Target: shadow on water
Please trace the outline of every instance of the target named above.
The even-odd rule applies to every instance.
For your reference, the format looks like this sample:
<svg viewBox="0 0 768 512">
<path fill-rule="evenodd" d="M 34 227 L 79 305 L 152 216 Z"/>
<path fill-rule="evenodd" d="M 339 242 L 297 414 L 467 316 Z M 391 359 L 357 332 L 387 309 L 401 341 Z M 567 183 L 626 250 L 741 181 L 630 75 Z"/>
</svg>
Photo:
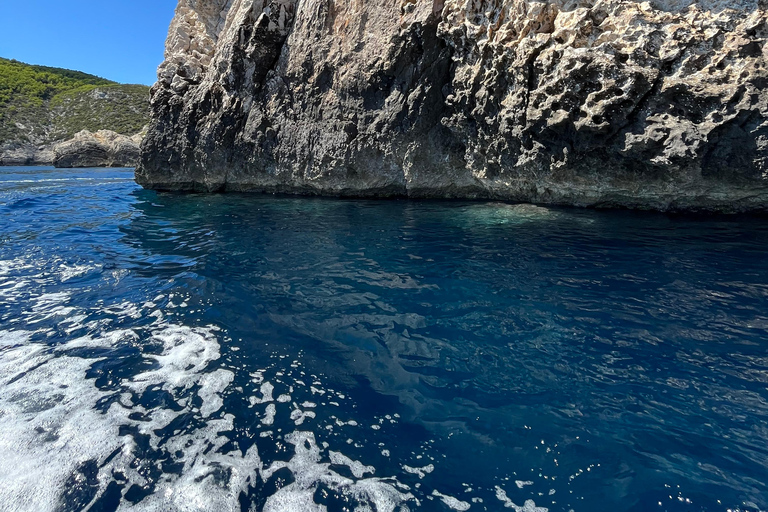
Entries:
<svg viewBox="0 0 768 512">
<path fill-rule="evenodd" d="M 768 317 L 764 308 L 768 294 L 768 230 L 763 219 L 748 217 L 701 218 L 630 212 L 601 212 L 502 204 L 339 200 L 229 195 L 177 195 L 135 191 L 135 215 L 121 229 L 124 243 L 142 254 L 133 268 L 138 276 L 167 279 L 190 295 L 191 308 L 200 307 L 198 322 L 216 322 L 243 346 L 238 356 L 255 365 L 267 352 L 302 353 L 312 368 L 333 378 L 337 385 L 356 395 L 363 415 L 396 408 L 413 431 L 401 443 L 434 441 L 449 458 L 445 463 L 449 488 L 461 489 L 462 474 L 526 479 L 533 472 L 553 478 L 533 491 L 572 493 L 586 509 L 643 510 L 662 501 L 667 510 L 688 510 L 690 501 L 715 510 L 714 496 L 735 498 L 762 508 L 768 507 L 768 391 Z"/>
</svg>

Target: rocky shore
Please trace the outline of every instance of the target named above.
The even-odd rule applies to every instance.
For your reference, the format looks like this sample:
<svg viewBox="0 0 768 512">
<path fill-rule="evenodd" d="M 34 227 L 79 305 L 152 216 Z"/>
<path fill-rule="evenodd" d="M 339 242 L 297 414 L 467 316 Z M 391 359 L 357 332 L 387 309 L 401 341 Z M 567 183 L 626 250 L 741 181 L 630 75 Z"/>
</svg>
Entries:
<svg viewBox="0 0 768 512">
<path fill-rule="evenodd" d="M 101 130 L 94 133 L 84 130 L 75 135 L 73 139 L 55 145 L 53 149 L 54 155 L 53 165 L 57 167 L 135 167 L 139 161 L 140 153 L 139 146 L 142 139 L 142 133 L 130 137 L 106 130 Z"/>
<path fill-rule="evenodd" d="M 121 84 L 93 75 L 74 70 L 34 65 L 0 57 L 0 165 L 54 165 L 62 167 L 128 166 L 133 167 L 139 162 L 139 146 L 149 119 L 149 86 L 133 84 Z"/>
<path fill-rule="evenodd" d="M 167 40 L 166 57 L 152 92 L 152 119 L 137 172 L 138 183 L 153 189 L 281 192 L 346 196 L 386 196 L 488 198 L 545 203 L 671 210 L 743 211 L 768 209 L 768 120 L 767 3 L 763 0 L 604 0 L 556 0 L 545 2 L 522 0 L 391 0 L 365 3 L 352 0 L 212 0 L 180 0 Z"/>
<path fill-rule="evenodd" d="M 19 166 L 36 165 L 45 166 L 53 164 L 54 154 L 52 146 L 48 145 L 34 145 L 29 143 L 14 141 L 0 146 L 0 166 Z"/>
<path fill-rule="evenodd" d="M 62 168 L 103 167 L 134 167 L 138 164 L 140 157 L 140 144 L 144 134 L 138 134 L 130 137 L 107 130 L 100 130 L 94 133 L 83 130 L 69 140 L 50 145 L 36 146 L 29 144 L 9 144 L 5 147 L 0 147 L 0 165 L 11 165 L 15 166 L 36 165 L 44 166 L 51 165 Z"/>
</svg>

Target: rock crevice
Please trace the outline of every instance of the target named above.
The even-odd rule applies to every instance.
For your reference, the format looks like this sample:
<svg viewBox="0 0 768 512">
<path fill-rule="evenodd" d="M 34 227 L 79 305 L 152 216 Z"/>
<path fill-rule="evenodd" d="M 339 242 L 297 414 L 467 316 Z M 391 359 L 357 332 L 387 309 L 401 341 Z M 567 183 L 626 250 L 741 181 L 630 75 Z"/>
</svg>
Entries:
<svg viewBox="0 0 768 512">
<path fill-rule="evenodd" d="M 767 10 L 762 0 L 600 0 L 386 0 L 374 3 L 357 0 L 181 0 L 167 41 L 166 58 L 152 92 L 153 121 L 143 144 L 137 179 L 145 187 L 178 190 L 279 192 L 332 195 L 489 198 L 533 202 L 633 208 L 736 211 L 768 209 L 768 70 L 766 66 Z"/>
</svg>

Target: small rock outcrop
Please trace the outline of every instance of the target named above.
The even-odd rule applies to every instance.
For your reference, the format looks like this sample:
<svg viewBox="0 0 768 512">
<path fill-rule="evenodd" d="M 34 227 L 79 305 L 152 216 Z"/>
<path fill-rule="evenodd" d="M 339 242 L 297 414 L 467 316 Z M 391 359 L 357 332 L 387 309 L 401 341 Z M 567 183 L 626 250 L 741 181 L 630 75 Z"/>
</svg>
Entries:
<svg viewBox="0 0 768 512">
<path fill-rule="evenodd" d="M 378 2 L 351 0 L 180 0 L 167 40 L 166 57 L 152 92 L 152 118 L 136 180 L 147 188 L 214 191 L 258 191 L 332 195 L 489 198 L 546 203 L 660 209 L 735 211 L 768 210 L 768 4 L 765 0 L 389 0 Z"/>
<path fill-rule="evenodd" d="M 54 153 L 51 147 L 46 145 L 36 146 L 29 143 L 24 143 L 16 141 L 0 145 L 0 166 L 15 166 L 38 165 L 52 165 L 54 158 Z"/>
<path fill-rule="evenodd" d="M 61 168 L 106 167 L 134 167 L 139 160 L 139 145 L 141 141 L 141 134 L 130 137 L 106 130 L 101 130 L 94 133 L 84 130 L 75 135 L 73 139 L 57 144 L 53 147 L 53 166 Z"/>
</svg>

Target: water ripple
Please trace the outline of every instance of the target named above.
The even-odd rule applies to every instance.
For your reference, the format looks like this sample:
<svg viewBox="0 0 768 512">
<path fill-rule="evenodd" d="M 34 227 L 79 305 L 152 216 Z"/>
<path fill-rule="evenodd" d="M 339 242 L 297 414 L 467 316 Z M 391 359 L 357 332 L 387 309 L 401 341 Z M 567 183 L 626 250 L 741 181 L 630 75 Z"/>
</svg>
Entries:
<svg viewBox="0 0 768 512">
<path fill-rule="evenodd" d="M 0 173 L 0 497 L 11 510 L 468 510 L 768 510 L 768 258 L 768 226 L 758 217 L 694 217 L 562 209 L 488 203 L 346 201 L 258 196 L 159 194 L 138 189 L 127 170 L 67 170 L 11 168 Z"/>
</svg>

